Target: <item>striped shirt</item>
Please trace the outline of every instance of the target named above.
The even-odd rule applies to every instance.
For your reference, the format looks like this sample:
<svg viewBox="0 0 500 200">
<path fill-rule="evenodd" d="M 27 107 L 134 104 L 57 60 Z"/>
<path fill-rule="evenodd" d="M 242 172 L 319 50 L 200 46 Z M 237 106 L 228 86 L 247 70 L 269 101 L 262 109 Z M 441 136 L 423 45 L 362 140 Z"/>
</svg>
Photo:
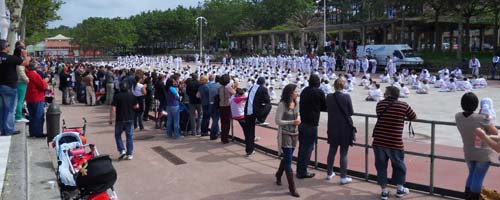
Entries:
<svg viewBox="0 0 500 200">
<path fill-rule="evenodd" d="M 402 136 L 404 125 L 405 118 L 408 120 L 416 120 L 416 114 L 412 109 L 406 102 L 398 101 L 397 100 L 389 107 L 385 113 L 381 114 L 385 109 L 391 102 L 395 100 L 394 98 L 386 98 L 378 103 L 376 109 L 377 116 L 379 117 L 373 131 L 373 146 L 377 146 L 382 147 L 399 150 L 404 150 L 404 144 L 403 146 Z"/>
</svg>

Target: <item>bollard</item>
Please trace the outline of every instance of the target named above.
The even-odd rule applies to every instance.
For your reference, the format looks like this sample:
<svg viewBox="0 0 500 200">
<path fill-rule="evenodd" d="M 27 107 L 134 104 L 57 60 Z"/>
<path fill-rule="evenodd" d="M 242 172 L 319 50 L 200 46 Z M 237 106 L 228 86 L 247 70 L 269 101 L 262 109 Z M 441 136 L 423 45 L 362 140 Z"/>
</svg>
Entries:
<svg viewBox="0 0 500 200">
<path fill-rule="evenodd" d="M 59 105 L 58 105 L 54 102 L 49 105 L 49 106 L 46 113 L 46 125 L 47 139 L 47 143 L 50 143 L 53 139 L 54 137 L 60 133 L 60 121 L 61 111 Z"/>
</svg>

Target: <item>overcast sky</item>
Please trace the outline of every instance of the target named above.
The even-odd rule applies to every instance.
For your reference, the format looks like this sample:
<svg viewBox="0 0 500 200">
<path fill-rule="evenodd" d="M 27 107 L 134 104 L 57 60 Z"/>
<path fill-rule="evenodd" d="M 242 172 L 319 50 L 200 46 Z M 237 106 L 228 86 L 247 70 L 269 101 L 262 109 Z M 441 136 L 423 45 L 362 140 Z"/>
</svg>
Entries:
<svg viewBox="0 0 500 200">
<path fill-rule="evenodd" d="M 65 0 L 65 4 L 63 4 L 57 14 L 63 19 L 55 21 L 49 23 L 49 28 L 53 28 L 62 25 L 73 27 L 88 17 L 127 17 L 141 13 L 142 11 L 155 10 L 165 10 L 171 8 L 175 8 L 180 5 L 185 6 L 183 7 L 197 6 L 199 0 Z"/>
</svg>

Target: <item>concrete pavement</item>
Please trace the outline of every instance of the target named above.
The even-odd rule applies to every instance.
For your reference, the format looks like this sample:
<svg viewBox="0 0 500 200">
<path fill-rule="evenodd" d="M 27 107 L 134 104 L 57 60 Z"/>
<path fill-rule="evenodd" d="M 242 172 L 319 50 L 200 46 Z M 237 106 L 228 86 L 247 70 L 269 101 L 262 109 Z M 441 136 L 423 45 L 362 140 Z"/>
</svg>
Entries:
<svg viewBox="0 0 500 200">
<path fill-rule="evenodd" d="M 150 121 L 145 123 L 146 131 L 134 131 L 134 159 L 130 161 L 119 161 L 115 159 L 113 163 L 118 172 L 118 180 L 115 187 L 121 200 L 134 199 L 201 199 L 206 200 L 217 199 L 290 199 L 285 177 L 282 178 L 284 186 L 275 186 L 274 181 L 274 174 L 280 162 L 276 157 L 259 152 L 250 158 L 245 156 L 244 147 L 237 143 L 221 144 L 219 140 L 211 141 L 206 137 L 198 137 L 192 136 L 179 140 L 167 139 L 164 130 L 153 129 L 154 123 Z M 87 138 L 89 143 L 95 143 L 100 152 L 116 158 L 118 154 L 114 140 L 114 127 L 108 124 L 109 106 L 100 106 L 90 107 L 80 104 L 71 106 L 62 106 L 63 116 L 69 126 L 80 126 L 82 117 L 86 117 L 88 121 Z M 324 181 L 325 172 L 310 169 L 319 175 L 313 179 L 303 180 L 295 180 L 302 199 L 378 199 L 380 188 L 372 182 L 355 179 L 352 184 L 342 185 L 337 184 L 338 177 L 331 181 Z M 258 135 L 265 137 L 259 144 L 271 143 L 276 137 L 258 127 Z M 413 191 L 408 199 L 439 199 L 442 197 L 432 196 Z M 168 159 L 171 154 L 187 163 L 176 165 Z M 159 154 L 166 151 L 169 155 Z M 241 134 L 239 129 L 234 130 Z"/>
</svg>

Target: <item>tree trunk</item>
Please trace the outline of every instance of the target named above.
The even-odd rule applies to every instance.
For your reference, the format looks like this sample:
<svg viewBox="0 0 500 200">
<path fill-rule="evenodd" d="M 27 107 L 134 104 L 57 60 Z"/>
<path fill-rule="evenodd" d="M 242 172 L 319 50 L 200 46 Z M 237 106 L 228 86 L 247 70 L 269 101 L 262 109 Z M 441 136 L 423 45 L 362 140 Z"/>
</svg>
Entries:
<svg viewBox="0 0 500 200">
<path fill-rule="evenodd" d="M 21 27 L 20 29 L 21 33 L 20 36 L 21 34 L 20 39 L 21 41 L 25 41 L 26 35 L 26 15 L 23 15 L 21 23 Z"/>
<path fill-rule="evenodd" d="M 449 53 L 451 53 L 453 49 L 453 43 L 454 29 L 453 25 L 451 25 L 449 37 L 449 50 L 448 48 Z M 458 44 L 458 40 L 457 38 L 457 42 Z"/>
<path fill-rule="evenodd" d="M 485 29 L 482 25 L 480 29 L 479 44 L 479 51 L 483 51 L 484 35 L 484 29 Z"/>
<path fill-rule="evenodd" d="M 15 0 L 12 7 L 13 9 L 11 12 L 11 23 L 9 29 L 8 40 L 9 44 L 14 45 L 16 42 L 19 31 L 19 25 L 21 20 L 23 4 L 24 4 L 24 0 Z M 15 48 L 10 48 L 10 54 L 13 54 L 13 52 Z"/>
<path fill-rule="evenodd" d="M 438 46 L 438 41 L 437 37 L 438 39 L 439 25 L 439 14 L 437 14 L 441 11 L 436 10 L 435 14 L 434 15 L 434 48 L 432 48 L 432 52 L 436 52 L 436 48 L 437 50 L 441 45 Z M 450 37 L 451 39 L 451 36 Z M 451 44 L 451 41 L 450 42 Z"/>
<path fill-rule="evenodd" d="M 465 52 L 470 52 L 470 46 L 471 48 L 470 41 L 470 17 L 466 17 L 465 26 L 465 42 L 464 46 Z"/>
<path fill-rule="evenodd" d="M 393 19 L 393 22 L 391 24 L 391 44 L 395 44 L 396 42 L 396 35 L 395 26 L 395 22 Z"/>
<path fill-rule="evenodd" d="M 495 17 L 494 34 L 494 49 L 496 55 L 498 52 L 498 38 L 499 20 L 500 7 L 497 3 L 495 6 L 494 13 L 495 13 Z"/>
<path fill-rule="evenodd" d="M 459 12 L 458 19 L 459 19 L 458 26 L 458 37 L 457 42 L 458 46 L 456 58 L 461 62 L 462 61 L 462 57 L 463 41 L 463 25 L 462 8 Z"/>
</svg>

